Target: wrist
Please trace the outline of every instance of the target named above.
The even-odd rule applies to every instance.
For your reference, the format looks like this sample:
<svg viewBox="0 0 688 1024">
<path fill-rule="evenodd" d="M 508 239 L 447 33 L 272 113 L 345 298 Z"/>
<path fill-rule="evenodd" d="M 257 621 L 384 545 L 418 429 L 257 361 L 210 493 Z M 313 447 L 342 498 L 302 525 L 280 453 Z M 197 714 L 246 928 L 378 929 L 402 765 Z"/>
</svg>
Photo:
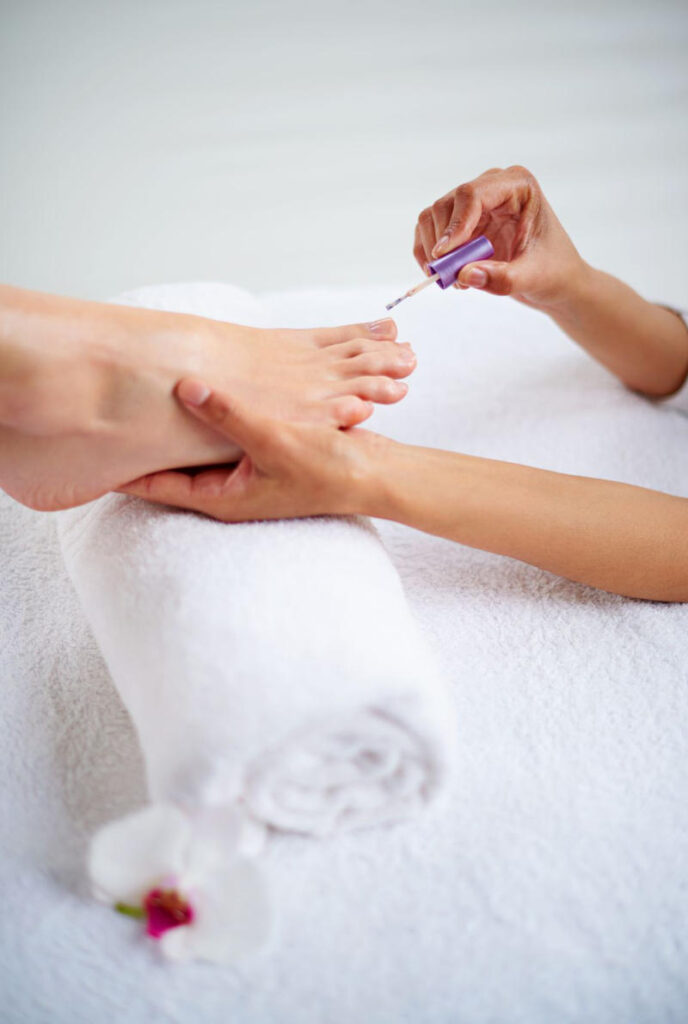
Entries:
<svg viewBox="0 0 688 1024">
<path fill-rule="evenodd" d="M 392 493 L 391 482 L 394 478 L 394 471 L 389 465 L 395 461 L 396 449 L 403 446 L 387 437 L 359 428 L 343 433 L 348 442 L 347 449 L 348 457 L 346 471 L 340 484 L 336 512 L 380 518 L 393 518 L 388 513 L 392 504 Z"/>
<path fill-rule="evenodd" d="M 537 304 L 537 308 L 551 317 L 560 324 L 567 323 L 572 323 L 578 320 L 581 312 L 585 307 L 594 289 L 598 271 L 583 260 L 579 258 L 571 265 L 564 275 L 555 291 Z"/>
<path fill-rule="evenodd" d="M 394 520 L 404 522 L 401 497 L 404 483 L 410 470 L 409 457 L 414 451 L 413 447 L 380 435 L 370 434 L 366 447 L 364 470 L 355 491 L 358 514 L 366 515 L 375 518 Z"/>
</svg>

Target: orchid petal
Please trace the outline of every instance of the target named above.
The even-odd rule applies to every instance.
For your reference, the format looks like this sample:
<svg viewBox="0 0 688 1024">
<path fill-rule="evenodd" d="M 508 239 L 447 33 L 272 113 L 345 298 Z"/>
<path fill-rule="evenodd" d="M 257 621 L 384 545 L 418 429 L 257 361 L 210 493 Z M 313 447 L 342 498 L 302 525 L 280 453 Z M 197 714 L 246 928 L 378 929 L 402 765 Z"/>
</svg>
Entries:
<svg viewBox="0 0 688 1024">
<path fill-rule="evenodd" d="M 192 954 L 189 944 L 189 933 L 193 925 L 189 925 L 168 930 L 157 940 L 160 950 L 168 959 L 180 961 L 189 959 Z"/>
<path fill-rule="evenodd" d="M 202 884 L 209 873 L 225 868 L 229 862 L 240 856 L 256 856 L 265 846 L 267 829 L 263 823 L 256 820 L 241 805 L 221 806 L 214 805 L 193 810 L 190 815 L 192 838 L 183 879 L 185 885 Z"/>
<path fill-rule="evenodd" d="M 107 902 L 119 902 L 136 905 L 140 903 L 145 893 L 164 877 L 179 875 L 184 868 L 190 842 L 190 828 L 188 819 L 184 813 L 171 804 L 153 804 L 102 827 L 91 840 L 88 855 L 88 868 L 96 897 Z"/>
<path fill-rule="evenodd" d="M 274 921 L 269 889 L 264 872 L 251 860 L 241 858 L 233 861 L 226 867 L 205 879 L 202 889 L 196 892 L 193 903 L 195 915 L 193 923 L 186 928 L 188 951 L 193 957 L 217 963 L 229 964 L 259 951 L 267 945 L 273 931 Z"/>
</svg>

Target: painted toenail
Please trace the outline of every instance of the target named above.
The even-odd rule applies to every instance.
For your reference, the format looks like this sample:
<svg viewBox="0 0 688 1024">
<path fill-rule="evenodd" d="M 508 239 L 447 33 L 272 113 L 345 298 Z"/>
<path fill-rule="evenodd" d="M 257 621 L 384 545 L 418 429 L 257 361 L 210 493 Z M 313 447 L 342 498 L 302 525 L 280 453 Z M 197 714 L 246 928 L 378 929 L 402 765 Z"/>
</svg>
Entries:
<svg viewBox="0 0 688 1024">
<path fill-rule="evenodd" d="M 385 336 L 393 334 L 394 328 L 394 321 L 390 318 L 386 318 L 369 323 L 367 326 L 369 330 L 373 333 L 379 336 Z"/>
</svg>

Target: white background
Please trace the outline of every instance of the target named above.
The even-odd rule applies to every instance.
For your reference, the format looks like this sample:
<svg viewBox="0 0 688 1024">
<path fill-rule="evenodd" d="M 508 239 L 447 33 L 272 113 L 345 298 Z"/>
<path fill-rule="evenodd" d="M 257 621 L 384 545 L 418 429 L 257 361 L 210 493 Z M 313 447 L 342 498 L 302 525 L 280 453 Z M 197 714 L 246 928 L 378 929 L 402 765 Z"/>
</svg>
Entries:
<svg viewBox="0 0 688 1024">
<path fill-rule="evenodd" d="M 433 3 L 329 2 L 128 0 L 118 2 L 7 0 L 0 5 L 0 175 L 1 227 L 0 280 L 31 288 L 101 298 L 138 285 L 181 280 L 229 280 L 254 290 L 327 284 L 412 283 L 418 274 L 410 252 L 415 215 L 436 197 L 492 166 L 523 163 L 534 172 L 583 255 L 651 296 L 681 303 L 687 293 L 688 7 L 685 0 L 542 2 L 439 0 Z"/>
<path fill-rule="evenodd" d="M 242 972 L 199 964 L 167 969 L 156 961 L 131 921 L 95 904 L 85 890 L 85 847 L 96 827 L 143 801 L 143 769 L 136 737 L 81 613 L 54 536 L 54 519 L 0 498 L 2 587 L 0 593 L 0 987 L 3 1024 L 227 1024 L 681 1024 L 688 1019 L 687 606 L 626 600 L 559 579 L 530 566 L 385 523 L 381 530 L 419 623 L 440 656 L 456 697 L 460 760 L 450 811 L 322 844 L 279 835 L 269 855 L 282 924 L 274 953 Z M 682 3 L 441 3 L 251 4 L 0 0 L 0 281 L 75 295 L 103 297 L 147 283 L 214 278 L 264 291 L 325 285 L 410 284 L 418 275 L 410 251 L 415 214 L 438 195 L 491 166 L 523 162 L 536 174 L 586 259 L 625 278 L 650 297 L 687 304 L 688 4 Z M 474 293 L 445 295 L 433 288 L 400 308 L 399 322 L 422 356 L 407 400 L 374 415 L 404 440 L 688 494 L 688 421 L 627 391 L 532 309 Z M 396 293 L 380 288 L 277 296 L 270 307 L 279 323 L 356 320 Z"/>
</svg>

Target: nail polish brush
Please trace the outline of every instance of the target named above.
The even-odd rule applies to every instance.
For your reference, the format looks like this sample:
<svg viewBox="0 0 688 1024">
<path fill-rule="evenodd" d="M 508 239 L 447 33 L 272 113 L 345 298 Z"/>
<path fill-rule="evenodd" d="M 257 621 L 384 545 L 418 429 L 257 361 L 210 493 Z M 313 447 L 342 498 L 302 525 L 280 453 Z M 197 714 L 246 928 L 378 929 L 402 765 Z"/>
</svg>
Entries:
<svg viewBox="0 0 688 1024">
<path fill-rule="evenodd" d="M 469 263 L 490 258 L 494 253 L 493 246 L 485 236 L 480 236 L 473 240 L 428 263 L 429 269 L 433 271 L 432 275 L 410 289 L 406 293 L 384 307 L 389 311 L 405 299 L 414 295 L 433 283 L 437 283 L 440 288 L 445 289 L 455 283 L 461 268 Z"/>
</svg>

